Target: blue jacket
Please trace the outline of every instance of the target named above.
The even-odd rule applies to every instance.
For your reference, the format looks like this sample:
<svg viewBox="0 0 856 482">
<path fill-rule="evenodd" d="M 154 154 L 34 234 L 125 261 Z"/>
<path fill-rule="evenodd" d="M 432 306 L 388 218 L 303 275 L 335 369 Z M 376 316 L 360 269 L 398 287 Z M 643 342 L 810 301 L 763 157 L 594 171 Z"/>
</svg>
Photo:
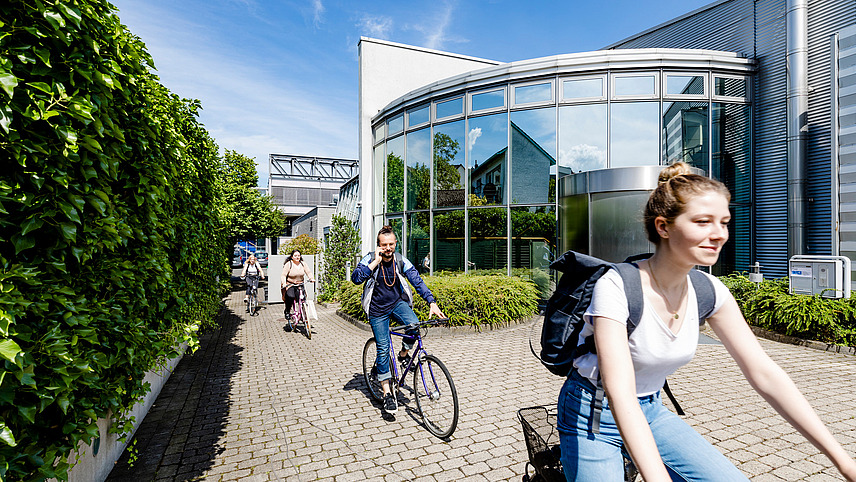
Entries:
<svg viewBox="0 0 856 482">
<path fill-rule="evenodd" d="M 405 282 L 405 278 L 414 287 L 419 295 L 429 304 L 435 302 L 435 298 L 422 279 L 414 265 L 406 258 L 396 252 L 394 256 L 394 268 L 409 306 L 413 306 L 413 295 L 409 284 Z M 368 265 L 373 261 L 375 252 L 370 252 L 360 260 L 351 277 L 353 283 L 358 284 L 365 283 L 361 300 L 362 305 L 366 313 L 369 314 L 373 291 L 377 282 L 378 270 L 372 272 Z"/>
</svg>

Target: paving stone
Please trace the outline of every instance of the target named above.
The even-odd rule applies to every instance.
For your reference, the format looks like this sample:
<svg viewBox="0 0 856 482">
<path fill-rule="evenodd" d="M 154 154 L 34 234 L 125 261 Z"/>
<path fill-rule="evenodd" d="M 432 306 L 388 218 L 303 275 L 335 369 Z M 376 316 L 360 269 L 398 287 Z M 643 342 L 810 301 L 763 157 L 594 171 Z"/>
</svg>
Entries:
<svg viewBox="0 0 856 482">
<path fill-rule="evenodd" d="M 218 328 L 200 336 L 200 349 L 180 362 L 136 434 L 138 462 L 129 467 L 126 453 L 113 469 L 109 482 L 164 480 L 331 481 L 520 481 L 528 458 L 517 412 L 522 407 L 555 404 L 563 379 L 550 375 L 528 351 L 532 323 L 481 332 L 430 333 L 424 344 L 448 366 L 457 387 L 461 410 L 457 430 L 449 440 L 440 440 L 425 431 L 407 383 L 399 393 L 401 405 L 396 417 L 385 417 L 364 386 L 360 356 L 371 333 L 340 318 L 332 307 L 318 306 L 319 320 L 314 323 L 312 341 L 299 332 L 284 332 L 281 305 L 262 306 L 259 316 L 249 317 L 243 312 L 242 293 L 232 293 L 216 320 Z M 670 384 L 687 415 L 683 418 L 754 481 L 824 481 L 841 480 L 828 460 L 773 411 L 750 387 L 722 345 L 700 345 L 695 360 L 670 377 Z M 856 454 L 856 356 L 829 353 L 762 340 L 761 345 L 792 377 L 848 452 Z"/>
</svg>

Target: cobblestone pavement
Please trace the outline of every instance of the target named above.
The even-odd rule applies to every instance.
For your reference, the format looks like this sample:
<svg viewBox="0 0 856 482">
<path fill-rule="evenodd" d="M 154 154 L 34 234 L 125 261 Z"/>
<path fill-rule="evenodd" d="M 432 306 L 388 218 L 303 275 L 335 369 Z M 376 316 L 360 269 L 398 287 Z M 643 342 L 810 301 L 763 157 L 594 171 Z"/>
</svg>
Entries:
<svg viewBox="0 0 856 482">
<path fill-rule="evenodd" d="M 129 467 L 127 450 L 111 474 L 109 481 L 193 480 L 292 481 L 405 481 L 484 481 L 521 480 L 528 457 L 516 413 L 519 408 L 555 403 L 562 380 L 549 374 L 530 353 L 528 342 L 534 323 L 484 332 L 429 333 L 425 346 L 448 366 L 458 391 L 462 414 L 456 431 L 448 442 L 432 436 L 419 423 L 414 402 L 404 403 L 394 418 L 384 418 L 378 404 L 372 402 L 361 376 L 361 351 L 371 333 L 339 318 L 333 308 L 319 307 L 311 341 L 301 333 L 283 331 L 282 304 L 262 308 L 259 316 L 249 317 L 244 312 L 241 293 L 234 292 L 218 318 L 220 328 L 203 336 L 200 349 L 180 362 L 136 434 L 135 463 Z M 693 362 L 670 378 L 670 385 L 687 413 L 686 419 L 754 481 L 822 481 L 842 480 L 826 460 L 753 392 L 721 345 L 703 344 Z M 761 340 L 763 347 L 794 379 L 848 451 L 856 455 L 856 357 L 825 352 Z"/>
</svg>

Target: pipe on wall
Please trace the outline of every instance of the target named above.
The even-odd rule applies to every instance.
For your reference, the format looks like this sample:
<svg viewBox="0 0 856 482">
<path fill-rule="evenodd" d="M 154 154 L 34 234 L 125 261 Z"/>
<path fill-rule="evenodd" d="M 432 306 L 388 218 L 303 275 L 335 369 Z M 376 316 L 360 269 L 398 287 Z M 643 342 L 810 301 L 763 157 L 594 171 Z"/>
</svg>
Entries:
<svg viewBox="0 0 856 482">
<path fill-rule="evenodd" d="M 808 98 L 808 67 L 807 0 L 787 0 L 786 25 L 787 36 L 786 45 L 787 80 L 787 180 L 788 212 L 787 232 L 788 236 L 788 257 L 806 253 L 806 151 L 808 129 L 807 122 Z"/>
</svg>

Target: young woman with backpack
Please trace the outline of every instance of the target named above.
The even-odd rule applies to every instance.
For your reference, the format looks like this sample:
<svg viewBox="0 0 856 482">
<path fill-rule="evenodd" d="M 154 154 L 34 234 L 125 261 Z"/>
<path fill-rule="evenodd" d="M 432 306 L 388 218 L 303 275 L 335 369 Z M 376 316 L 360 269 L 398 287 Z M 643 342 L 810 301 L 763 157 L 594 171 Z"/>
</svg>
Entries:
<svg viewBox="0 0 856 482">
<path fill-rule="evenodd" d="M 314 284 L 314 281 L 312 274 L 303 262 L 300 250 L 294 249 L 285 262 L 281 277 L 281 291 L 283 299 L 285 302 L 285 318 L 289 317 L 294 303 L 299 294 L 297 290 L 303 290 L 304 277 Z"/>
<path fill-rule="evenodd" d="M 728 236 L 730 194 L 723 183 L 692 173 L 688 165 L 681 162 L 664 169 L 645 209 L 644 221 L 648 239 L 657 247 L 652 257 L 636 262 L 640 273 L 644 305 L 641 320 L 628 339 L 627 321 L 629 313 L 622 278 L 612 269 L 597 280 L 579 341 L 592 336 L 597 351 L 576 357 L 573 370 L 559 394 L 558 413 L 562 466 L 568 481 L 623 481 L 622 451 L 628 452 L 646 482 L 679 480 L 732 481 L 748 480 L 739 470 L 697 432 L 662 404 L 659 393 L 666 377 L 691 360 L 698 344 L 699 314 L 689 272 L 696 266 L 714 265 Z M 716 303 L 707 321 L 754 389 L 797 430 L 826 455 L 848 482 L 856 482 L 856 463 L 838 443 L 786 373 L 763 351 L 728 289 L 715 277 L 708 275 L 714 286 Z M 598 383 L 606 394 L 597 424 L 594 419 Z"/>
</svg>

